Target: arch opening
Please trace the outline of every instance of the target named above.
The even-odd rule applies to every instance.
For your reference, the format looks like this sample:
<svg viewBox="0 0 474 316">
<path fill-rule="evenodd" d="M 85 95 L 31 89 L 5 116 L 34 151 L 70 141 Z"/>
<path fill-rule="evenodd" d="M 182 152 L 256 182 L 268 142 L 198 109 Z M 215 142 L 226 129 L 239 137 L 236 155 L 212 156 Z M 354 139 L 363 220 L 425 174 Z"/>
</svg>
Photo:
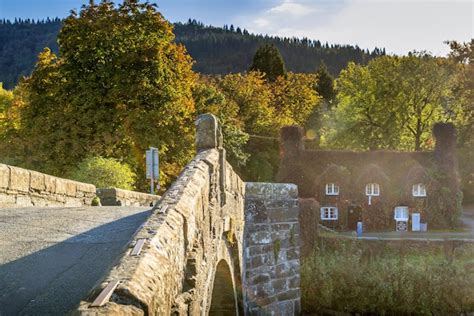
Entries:
<svg viewBox="0 0 474 316">
<path fill-rule="evenodd" d="M 216 268 L 216 272 L 213 286 L 211 304 L 209 312 L 209 315 L 238 315 L 237 310 L 236 303 L 236 299 L 232 277 L 230 269 L 227 263 L 222 259 L 218 264 Z"/>
</svg>

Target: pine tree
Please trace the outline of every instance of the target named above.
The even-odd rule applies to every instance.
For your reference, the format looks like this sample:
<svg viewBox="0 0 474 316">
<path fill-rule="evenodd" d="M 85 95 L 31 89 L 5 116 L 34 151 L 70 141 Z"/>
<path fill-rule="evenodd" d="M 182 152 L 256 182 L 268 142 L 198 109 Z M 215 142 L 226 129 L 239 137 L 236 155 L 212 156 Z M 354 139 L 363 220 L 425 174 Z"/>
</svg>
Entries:
<svg viewBox="0 0 474 316">
<path fill-rule="evenodd" d="M 334 80 L 328 71 L 326 66 L 323 61 L 316 72 L 318 81 L 316 86 L 316 90 L 321 97 L 330 105 L 336 94 L 334 87 Z"/>
<path fill-rule="evenodd" d="M 285 65 L 282 57 L 278 49 L 275 45 L 271 44 L 266 44 L 258 48 L 253 58 L 253 62 L 250 68 L 251 71 L 259 71 L 265 74 L 266 80 L 274 82 L 279 76 L 283 76 L 286 74 Z"/>
</svg>

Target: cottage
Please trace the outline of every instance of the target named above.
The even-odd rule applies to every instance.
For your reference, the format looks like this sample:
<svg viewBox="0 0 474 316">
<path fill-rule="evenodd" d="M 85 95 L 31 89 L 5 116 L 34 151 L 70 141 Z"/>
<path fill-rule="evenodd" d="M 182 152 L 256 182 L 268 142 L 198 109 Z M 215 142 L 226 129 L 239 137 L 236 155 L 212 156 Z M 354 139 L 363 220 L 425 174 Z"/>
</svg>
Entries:
<svg viewBox="0 0 474 316">
<path fill-rule="evenodd" d="M 344 230 L 355 230 L 358 221 L 363 221 L 365 229 L 374 231 L 387 229 L 408 230 L 411 223 L 415 230 L 420 230 L 420 222 L 429 222 L 431 227 L 456 226 L 462 195 L 460 190 L 455 148 L 455 130 L 453 124 L 439 123 L 434 126 L 433 134 L 436 139 L 435 151 L 418 152 L 378 151 L 365 152 L 305 149 L 302 129 L 296 126 L 284 127 L 281 132 L 281 157 L 278 181 L 294 183 L 298 185 L 301 198 L 315 198 L 319 203 L 319 220 L 322 224 L 332 228 Z"/>
</svg>

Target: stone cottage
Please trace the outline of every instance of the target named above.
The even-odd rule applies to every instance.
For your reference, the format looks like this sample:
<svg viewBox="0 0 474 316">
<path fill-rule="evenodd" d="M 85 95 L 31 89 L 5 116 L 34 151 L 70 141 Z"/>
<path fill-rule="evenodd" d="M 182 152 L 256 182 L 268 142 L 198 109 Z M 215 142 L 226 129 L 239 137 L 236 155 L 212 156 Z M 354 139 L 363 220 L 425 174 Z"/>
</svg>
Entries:
<svg viewBox="0 0 474 316">
<path fill-rule="evenodd" d="M 413 228 L 417 231 L 420 222 L 429 223 L 431 227 L 456 226 L 461 205 L 462 195 L 460 189 L 456 155 L 456 134 L 454 126 L 449 123 L 437 123 L 432 130 L 436 140 L 435 151 L 413 152 L 383 151 L 370 151 L 366 152 L 305 149 L 302 128 L 295 126 L 286 127 L 281 130 L 281 157 L 278 181 L 298 184 L 300 198 L 315 198 L 319 204 L 319 221 L 325 226 L 342 230 L 355 230 L 358 221 L 362 221 L 366 230 L 373 231 L 390 229 L 404 231 Z"/>
</svg>

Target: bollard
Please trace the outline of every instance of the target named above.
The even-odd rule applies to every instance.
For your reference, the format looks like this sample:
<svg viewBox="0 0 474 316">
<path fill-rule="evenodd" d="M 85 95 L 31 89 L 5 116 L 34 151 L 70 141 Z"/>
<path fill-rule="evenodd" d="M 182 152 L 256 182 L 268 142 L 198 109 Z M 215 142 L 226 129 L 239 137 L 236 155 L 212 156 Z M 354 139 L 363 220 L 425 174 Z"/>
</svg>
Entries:
<svg viewBox="0 0 474 316">
<path fill-rule="evenodd" d="M 357 221 L 357 237 L 361 237 L 362 236 L 363 228 L 363 223 L 359 221 L 358 223 Z"/>
</svg>

